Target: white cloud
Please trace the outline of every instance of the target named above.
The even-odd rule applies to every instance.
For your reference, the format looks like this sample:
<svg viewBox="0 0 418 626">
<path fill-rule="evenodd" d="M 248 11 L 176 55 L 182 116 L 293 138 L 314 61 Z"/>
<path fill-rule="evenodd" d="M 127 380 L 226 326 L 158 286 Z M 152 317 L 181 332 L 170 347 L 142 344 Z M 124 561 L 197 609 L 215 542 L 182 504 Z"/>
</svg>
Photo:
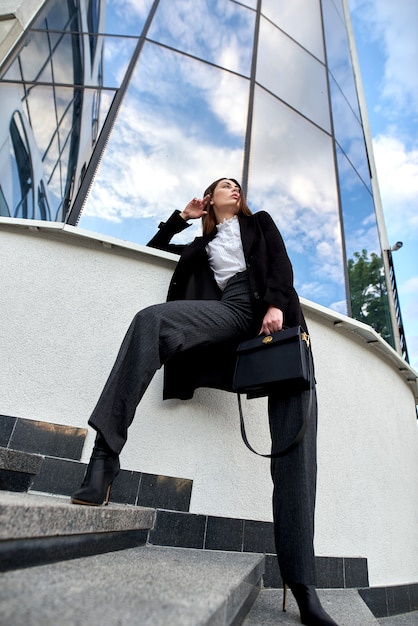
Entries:
<svg viewBox="0 0 418 626">
<path fill-rule="evenodd" d="M 141 18 L 145 18 L 148 14 L 152 4 L 152 0 L 116 0 L 118 1 L 113 3 L 114 6 L 123 17 L 127 20 L 132 20 L 133 16 L 137 15 Z"/>
<path fill-rule="evenodd" d="M 347 315 L 347 304 L 346 300 L 340 300 L 342 301 L 335 302 L 331 304 L 330 304 L 329 308 L 337 312 L 342 314 Z"/>
<path fill-rule="evenodd" d="M 395 2 L 391 0 L 350 0 L 350 5 L 358 20 L 363 23 L 369 37 L 379 44 L 386 57 L 383 75 L 380 90 L 382 97 L 381 105 L 385 107 L 384 113 L 390 119 L 393 115 L 393 106 L 399 109 L 418 108 L 418 74 L 417 70 L 418 48 L 417 26 L 418 22 L 418 4 L 417 0 Z"/>
<path fill-rule="evenodd" d="M 418 107 L 418 74 L 417 70 L 418 48 L 417 26 L 418 22 L 418 3 L 413 1 L 393 2 L 393 0 L 374 0 L 374 7 L 376 11 L 376 16 L 378 31 L 383 37 L 387 58 L 386 62 L 383 89 L 383 96 L 393 101 L 402 107 L 410 107 L 412 98 L 414 105 Z"/>
<path fill-rule="evenodd" d="M 407 273 L 408 270 L 399 272 L 397 267 L 396 269 L 397 283 L 398 287 L 401 310 L 410 363 L 418 372 L 418 280 L 418 274 L 409 278 L 402 279 L 404 273 Z M 417 272 L 417 262 L 412 269 Z"/>
<path fill-rule="evenodd" d="M 418 335 L 418 296 L 417 298 L 418 290 L 418 275 L 408 279 L 399 286 L 400 299 L 406 303 L 402 309 L 408 316 L 408 318 L 415 320 L 414 326 L 414 330 Z"/>
<path fill-rule="evenodd" d="M 407 334 L 407 346 L 410 364 L 418 373 L 418 335 L 412 336 Z"/>
<path fill-rule="evenodd" d="M 407 233 L 418 235 L 418 149 L 408 150 L 399 137 L 380 135 L 374 139 L 374 152 L 378 175 L 379 186 L 386 217 L 394 236 L 401 237 Z"/>
<path fill-rule="evenodd" d="M 399 290 L 399 294 L 401 305 L 408 352 L 410 363 L 413 368 L 418 371 L 418 283 L 418 275 L 410 278 L 401 284 L 398 284 Z"/>
</svg>

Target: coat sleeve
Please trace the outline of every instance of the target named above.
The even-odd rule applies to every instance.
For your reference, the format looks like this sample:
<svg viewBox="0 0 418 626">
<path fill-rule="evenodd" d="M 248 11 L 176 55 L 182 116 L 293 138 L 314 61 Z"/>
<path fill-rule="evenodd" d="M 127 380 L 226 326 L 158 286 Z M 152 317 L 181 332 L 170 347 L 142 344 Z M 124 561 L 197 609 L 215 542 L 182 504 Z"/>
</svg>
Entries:
<svg viewBox="0 0 418 626">
<path fill-rule="evenodd" d="M 264 295 L 264 299 L 267 304 L 275 306 L 285 312 L 291 300 L 295 294 L 293 283 L 293 271 L 291 262 L 286 250 L 285 244 L 279 230 L 270 215 L 266 212 L 260 212 L 258 216 L 262 230 L 266 245 L 267 263 L 266 288 Z"/>
<path fill-rule="evenodd" d="M 178 244 L 171 244 L 170 241 L 174 235 L 182 231 L 190 226 L 180 215 L 180 211 L 175 210 L 166 222 L 161 222 L 159 225 L 159 230 L 147 244 L 147 246 L 159 249 L 181 255 L 186 245 Z"/>
</svg>

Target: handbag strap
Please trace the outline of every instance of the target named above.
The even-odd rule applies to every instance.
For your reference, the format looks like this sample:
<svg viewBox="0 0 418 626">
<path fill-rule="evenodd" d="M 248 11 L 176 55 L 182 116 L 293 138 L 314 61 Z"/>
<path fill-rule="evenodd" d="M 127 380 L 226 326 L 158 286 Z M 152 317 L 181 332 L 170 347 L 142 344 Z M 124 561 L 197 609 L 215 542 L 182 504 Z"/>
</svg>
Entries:
<svg viewBox="0 0 418 626">
<path fill-rule="evenodd" d="M 292 451 L 300 442 L 302 440 L 307 429 L 312 410 L 313 396 L 313 389 L 315 384 L 314 380 L 312 364 L 312 355 L 310 354 L 309 362 L 310 384 L 308 409 L 300 429 L 291 443 L 280 451 L 273 454 L 263 454 L 256 451 L 251 445 L 248 440 L 246 432 L 241 400 L 241 394 L 237 393 L 240 422 L 241 435 L 244 442 L 248 449 L 259 456 L 266 458 L 277 458 L 285 455 Z"/>
</svg>

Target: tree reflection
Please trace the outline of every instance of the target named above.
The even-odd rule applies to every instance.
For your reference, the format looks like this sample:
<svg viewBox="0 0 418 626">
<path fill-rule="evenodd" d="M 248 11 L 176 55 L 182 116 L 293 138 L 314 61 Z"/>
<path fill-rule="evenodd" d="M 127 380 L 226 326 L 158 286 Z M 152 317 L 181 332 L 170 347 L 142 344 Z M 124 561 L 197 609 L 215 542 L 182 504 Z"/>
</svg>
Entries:
<svg viewBox="0 0 418 626">
<path fill-rule="evenodd" d="M 348 260 L 348 273 L 351 295 L 352 317 L 371 326 L 391 345 L 393 344 L 390 316 L 388 308 L 388 295 L 384 272 L 382 257 L 373 252 L 368 256 L 367 250 L 363 249 L 361 253 L 355 252 L 352 258 Z"/>
</svg>

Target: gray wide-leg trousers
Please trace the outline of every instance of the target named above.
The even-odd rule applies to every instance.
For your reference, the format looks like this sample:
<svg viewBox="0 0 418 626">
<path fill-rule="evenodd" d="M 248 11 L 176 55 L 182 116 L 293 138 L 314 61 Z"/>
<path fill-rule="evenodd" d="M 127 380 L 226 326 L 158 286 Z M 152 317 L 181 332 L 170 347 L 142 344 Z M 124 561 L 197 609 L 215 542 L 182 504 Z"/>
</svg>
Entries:
<svg viewBox="0 0 418 626">
<path fill-rule="evenodd" d="M 134 417 L 137 406 L 150 383 L 156 371 L 174 354 L 194 347 L 248 336 L 254 329 L 247 276 L 245 272 L 231 279 L 223 292 L 222 301 L 197 301 L 189 300 L 168 302 L 147 307 L 136 314 L 126 334 L 111 372 L 89 421 L 90 425 L 102 434 L 107 443 L 115 452 L 120 453 L 127 439 L 128 429 Z M 272 462 L 274 524 L 279 564 L 283 577 L 286 581 L 309 584 L 315 584 L 315 572 L 313 546 L 313 525 L 316 479 L 316 414 L 301 443 L 288 455 Z M 285 447 L 288 436 L 292 440 L 298 430 L 306 408 L 306 392 L 286 397 L 269 397 L 269 413 L 273 447 Z"/>
<path fill-rule="evenodd" d="M 96 406 L 88 423 L 101 432 L 107 443 L 118 454 L 127 440 L 127 431 L 134 417 L 136 408 L 157 370 L 174 354 L 191 348 L 248 336 L 253 326 L 252 309 L 246 271 L 232 278 L 227 285 L 220 301 L 212 300 L 202 301 L 186 300 L 166 302 L 148 307 L 138 312 L 134 318 L 123 341 L 114 365 Z"/>
<path fill-rule="evenodd" d="M 288 583 L 302 583 L 308 585 L 316 585 L 316 573 L 313 541 L 317 467 L 316 452 L 317 420 L 317 401 L 315 387 L 313 392 L 311 413 L 306 432 L 301 442 L 287 454 L 271 460 L 271 472 L 273 483 L 273 515 L 276 550 L 283 580 Z M 268 401 L 268 411 L 273 453 L 283 449 L 293 441 L 300 428 L 309 405 L 309 390 L 296 393 L 270 395 Z"/>
</svg>

